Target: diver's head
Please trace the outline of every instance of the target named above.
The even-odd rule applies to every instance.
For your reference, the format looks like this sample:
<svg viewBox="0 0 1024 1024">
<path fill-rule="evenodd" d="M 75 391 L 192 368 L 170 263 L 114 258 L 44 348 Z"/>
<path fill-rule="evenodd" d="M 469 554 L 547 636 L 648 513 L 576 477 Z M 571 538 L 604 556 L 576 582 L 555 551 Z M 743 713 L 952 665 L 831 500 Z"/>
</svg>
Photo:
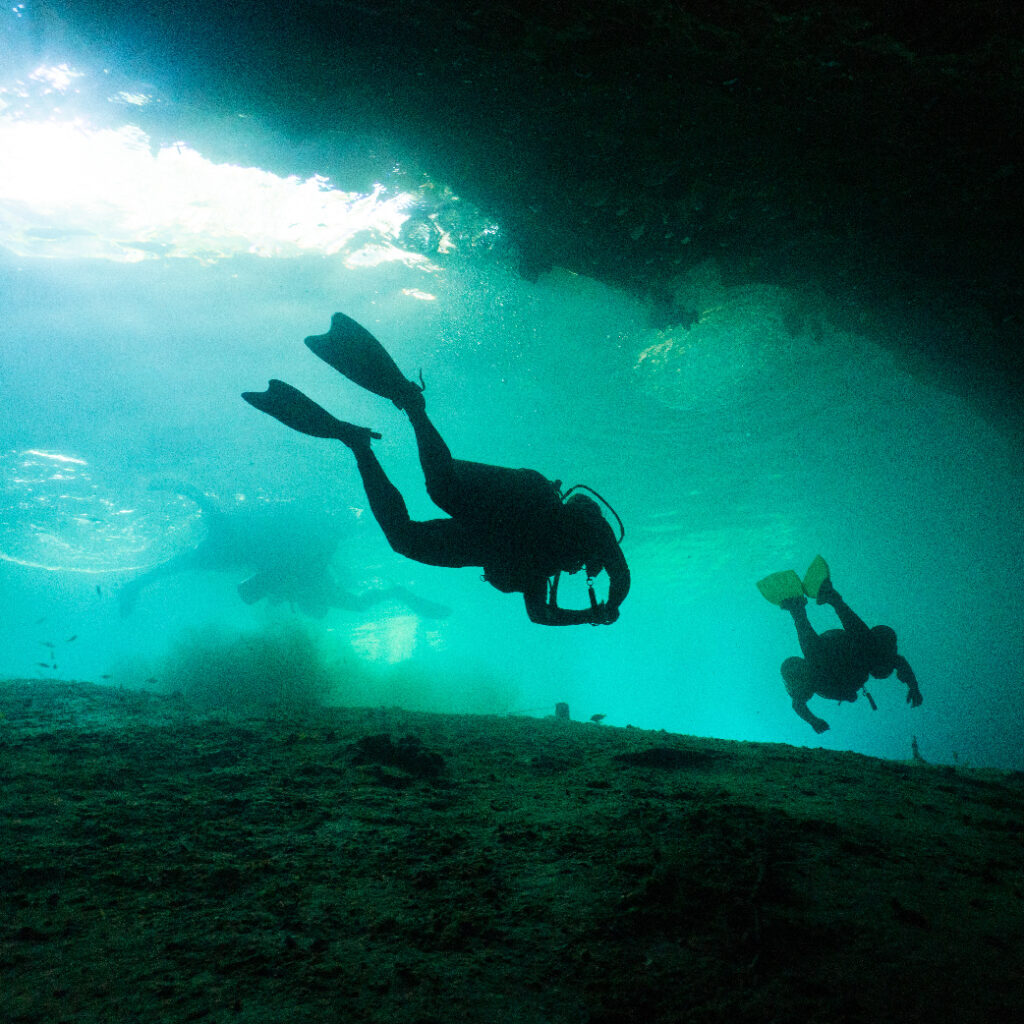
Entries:
<svg viewBox="0 0 1024 1024">
<path fill-rule="evenodd" d="M 570 564 L 563 566 L 563 571 L 574 573 L 585 567 L 590 578 L 595 577 L 604 567 L 603 560 L 598 552 L 604 548 L 607 542 L 606 533 L 614 540 L 611 530 L 597 502 L 582 494 L 573 494 L 565 503 L 565 507 L 569 514 L 570 528 L 575 548 L 570 557 Z"/>
<path fill-rule="evenodd" d="M 883 625 L 873 627 L 870 631 L 872 643 L 870 674 L 876 678 L 884 678 L 892 674 L 895 668 L 897 653 L 897 636 L 893 628 Z"/>
<path fill-rule="evenodd" d="M 565 501 L 565 506 L 572 514 L 574 519 L 582 523 L 605 523 L 604 516 L 597 502 L 583 494 L 573 494 Z"/>
</svg>

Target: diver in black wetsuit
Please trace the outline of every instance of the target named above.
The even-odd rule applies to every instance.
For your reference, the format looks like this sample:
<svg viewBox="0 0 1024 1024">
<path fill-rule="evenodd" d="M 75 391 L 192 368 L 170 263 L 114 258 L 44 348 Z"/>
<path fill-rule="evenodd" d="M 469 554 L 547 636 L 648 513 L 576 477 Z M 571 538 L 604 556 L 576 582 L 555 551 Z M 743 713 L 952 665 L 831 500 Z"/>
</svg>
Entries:
<svg viewBox="0 0 1024 1024">
<path fill-rule="evenodd" d="M 826 578 L 818 590 L 817 604 L 832 604 L 844 628 L 817 634 L 808 620 L 805 597 L 789 597 L 780 602 L 780 606 L 791 613 L 804 658 L 792 657 L 782 663 L 781 673 L 795 713 L 810 724 L 817 734 L 829 729 L 829 724 L 811 712 L 806 702 L 814 695 L 839 701 L 855 701 L 869 677 L 887 678 L 895 671 L 898 679 L 908 686 L 907 703 L 916 708 L 923 700 L 915 675 L 906 659 L 897 653 L 897 635 L 890 627 L 881 625 L 870 628 L 853 612 Z M 874 709 L 874 702 L 865 690 L 865 694 Z"/>
<path fill-rule="evenodd" d="M 335 314 L 329 334 L 306 339 L 307 346 L 352 380 L 388 398 L 407 415 L 414 430 L 429 497 L 452 518 L 413 522 L 400 493 L 387 477 L 370 446 L 376 433 L 338 420 L 289 385 L 274 379 L 265 392 L 242 395 L 251 404 L 301 432 L 341 440 L 353 451 L 371 508 L 393 550 L 424 564 L 453 567 L 481 566 L 486 581 L 505 593 L 521 592 L 531 621 L 545 625 L 604 624 L 615 622 L 630 585 L 630 573 L 619 543 L 596 502 L 580 493 L 563 502 L 558 484 L 533 470 L 507 468 L 455 459 L 427 415 L 422 388 L 403 378 L 378 341 L 344 314 Z M 562 572 L 576 573 L 585 568 L 589 584 L 603 568 L 609 576 L 608 600 L 599 603 L 591 587 L 591 608 L 566 610 L 557 604 L 558 579 Z"/>
<path fill-rule="evenodd" d="M 629 586 L 629 571 L 620 547 L 596 503 L 583 495 L 575 495 L 563 504 L 558 484 L 529 469 L 512 469 L 455 459 L 428 417 L 420 390 L 413 388 L 402 406 L 414 429 L 429 497 L 452 518 L 412 522 L 402 496 L 386 476 L 367 439 L 350 442 L 373 512 L 394 551 L 421 562 L 441 566 L 482 566 L 485 580 L 502 592 L 522 592 L 530 620 L 547 625 L 615 622 Z M 549 595 L 549 579 L 556 580 L 561 571 L 573 573 L 585 568 L 590 580 L 604 567 L 611 581 L 608 601 L 583 610 L 561 609 L 557 604 L 557 594 Z"/>
</svg>

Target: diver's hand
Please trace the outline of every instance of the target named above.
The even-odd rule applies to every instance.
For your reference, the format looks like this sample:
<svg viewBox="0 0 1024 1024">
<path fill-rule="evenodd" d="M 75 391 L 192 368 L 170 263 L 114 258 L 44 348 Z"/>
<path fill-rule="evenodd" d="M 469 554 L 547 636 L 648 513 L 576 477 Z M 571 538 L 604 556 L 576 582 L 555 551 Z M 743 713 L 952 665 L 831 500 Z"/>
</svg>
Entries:
<svg viewBox="0 0 1024 1024">
<path fill-rule="evenodd" d="M 820 718 L 811 722 L 812 727 L 817 734 L 821 734 L 830 729 L 829 724 Z"/>
<path fill-rule="evenodd" d="M 909 688 L 906 702 L 913 707 L 919 707 L 923 702 L 923 697 L 918 687 L 914 686 Z"/>
<path fill-rule="evenodd" d="M 592 608 L 592 622 L 594 625 L 605 624 L 611 624 L 618 620 L 620 614 L 618 606 L 612 606 L 604 602 L 599 602 Z"/>
</svg>

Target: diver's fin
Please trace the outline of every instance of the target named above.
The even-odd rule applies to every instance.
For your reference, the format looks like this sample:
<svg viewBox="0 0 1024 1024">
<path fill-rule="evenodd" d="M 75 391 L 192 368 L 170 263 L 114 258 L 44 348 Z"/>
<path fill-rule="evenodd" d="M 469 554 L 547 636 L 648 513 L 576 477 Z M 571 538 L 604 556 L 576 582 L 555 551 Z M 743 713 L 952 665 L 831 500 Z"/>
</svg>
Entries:
<svg viewBox="0 0 1024 1024">
<path fill-rule="evenodd" d="M 347 444 L 369 443 L 370 438 L 381 438 L 379 433 L 338 420 L 296 388 L 277 379 L 271 379 L 266 392 L 247 392 L 242 394 L 242 398 L 251 405 L 273 417 L 294 430 L 316 437 L 339 439 Z"/>
<path fill-rule="evenodd" d="M 756 585 L 761 594 L 770 602 L 777 605 L 790 598 L 803 597 L 803 587 L 799 577 L 792 569 L 772 574 L 758 581 Z"/>
<path fill-rule="evenodd" d="M 802 585 L 803 592 L 811 599 L 817 598 L 821 585 L 830 575 L 829 567 L 821 555 L 816 555 L 805 575 Z"/>
<path fill-rule="evenodd" d="M 329 331 L 325 335 L 307 337 L 304 342 L 310 350 L 342 374 L 363 388 L 390 400 L 400 408 L 404 407 L 411 395 L 423 390 L 404 377 L 395 362 L 378 340 L 363 327 L 344 313 L 333 314 Z"/>
</svg>

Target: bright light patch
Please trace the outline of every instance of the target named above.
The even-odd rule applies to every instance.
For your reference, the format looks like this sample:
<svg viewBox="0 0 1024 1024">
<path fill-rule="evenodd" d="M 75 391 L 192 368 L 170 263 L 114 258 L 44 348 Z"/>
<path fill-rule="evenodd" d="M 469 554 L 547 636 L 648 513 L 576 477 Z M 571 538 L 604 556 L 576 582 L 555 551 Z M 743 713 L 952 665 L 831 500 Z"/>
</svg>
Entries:
<svg viewBox="0 0 1024 1024">
<path fill-rule="evenodd" d="M 42 84 L 47 91 L 67 92 L 74 80 L 84 77 L 83 73 L 72 70 L 66 63 L 54 66 L 42 66 L 33 71 L 29 76 L 32 81 Z"/>
<path fill-rule="evenodd" d="M 367 194 L 343 192 L 330 187 L 325 178 L 282 177 L 258 168 L 214 163 L 184 143 L 156 148 L 140 128 L 98 129 L 82 122 L 42 122 L 0 117 L 0 244 L 20 255 L 72 258 L 100 257 L 129 263 L 168 255 L 213 260 L 243 254 L 265 257 L 292 257 L 311 253 L 344 254 L 354 267 L 399 260 L 422 269 L 434 269 L 425 256 L 405 252 L 390 242 L 399 235 L 413 197 L 407 192 L 386 198 L 382 186 Z"/>
<path fill-rule="evenodd" d="M 439 269 L 427 257 L 419 253 L 408 252 L 392 244 L 374 244 L 370 243 L 345 256 L 345 266 L 351 269 L 371 267 L 387 263 L 399 262 L 425 270 L 434 270 Z"/>
<path fill-rule="evenodd" d="M 121 91 L 116 94 L 114 98 L 119 101 L 134 106 L 141 107 L 146 105 L 151 101 L 151 97 L 142 93 L 136 93 Z"/>
<path fill-rule="evenodd" d="M 351 638 L 351 646 L 360 656 L 369 661 L 379 661 L 388 664 L 393 664 L 409 659 L 413 654 L 417 645 L 419 619 L 414 615 L 397 615 L 383 620 L 364 623 L 353 630 Z"/>
<path fill-rule="evenodd" d="M 25 454 L 29 456 L 34 456 L 51 460 L 57 462 L 68 463 L 85 466 L 89 464 L 85 460 L 57 453 L 32 449 L 28 449 Z"/>
</svg>

